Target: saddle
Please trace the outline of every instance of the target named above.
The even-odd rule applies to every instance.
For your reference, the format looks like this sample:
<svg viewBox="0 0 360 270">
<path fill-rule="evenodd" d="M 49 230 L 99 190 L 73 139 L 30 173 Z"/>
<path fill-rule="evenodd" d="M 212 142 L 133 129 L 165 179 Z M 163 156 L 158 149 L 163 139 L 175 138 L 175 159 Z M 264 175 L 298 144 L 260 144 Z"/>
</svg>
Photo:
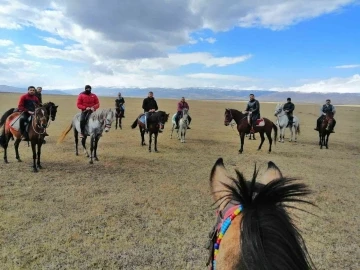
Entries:
<svg viewBox="0 0 360 270">
<path fill-rule="evenodd" d="M 265 122 L 263 118 L 259 118 L 261 119 L 257 119 L 256 122 L 256 126 L 265 126 Z"/>
</svg>

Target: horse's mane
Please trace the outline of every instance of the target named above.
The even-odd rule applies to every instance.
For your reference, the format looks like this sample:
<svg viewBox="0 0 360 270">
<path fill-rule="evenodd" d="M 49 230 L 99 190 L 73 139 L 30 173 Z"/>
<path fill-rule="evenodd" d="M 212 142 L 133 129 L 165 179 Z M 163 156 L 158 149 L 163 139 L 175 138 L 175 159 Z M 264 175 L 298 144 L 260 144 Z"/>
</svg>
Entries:
<svg viewBox="0 0 360 270">
<path fill-rule="evenodd" d="M 285 269 L 299 270 L 315 268 L 308 253 L 303 239 L 286 210 L 286 208 L 293 208 L 305 211 L 303 209 L 284 204 L 285 203 L 305 203 L 313 205 L 311 202 L 299 198 L 307 195 L 311 193 L 305 184 L 299 183 L 295 183 L 296 179 L 286 178 L 282 177 L 274 180 L 265 185 L 260 183 L 256 183 L 256 179 L 258 172 L 255 165 L 252 181 L 247 181 L 242 174 L 236 169 L 237 179 L 233 178 L 234 186 L 224 184 L 231 192 L 224 197 L 230 198 L 234 202 L 240 203 L 243 207 L 241 227 L 241 269 L 256 269 L 260 270 Z"/>
<path fill-rule="evenodd" d="M 4 125 L 8 116 L 9 116 L 13 113 L 15 108 L 12 108 L 10 109 L 3 114 L 0 120 L 0 127 Z"/>
<path fill-rule="evenodd" d="M 93 119 L 94 120 L 98 120 L 99 122 L 103 122 L 105 117 L 106 117 L 106 116 L 110 111 L 112 114 L 112 118 L 114 117 L 114 113 L 111 108 L 107 109 L 104 109 L 95 111 L 91 116 Z"/>
</svg>

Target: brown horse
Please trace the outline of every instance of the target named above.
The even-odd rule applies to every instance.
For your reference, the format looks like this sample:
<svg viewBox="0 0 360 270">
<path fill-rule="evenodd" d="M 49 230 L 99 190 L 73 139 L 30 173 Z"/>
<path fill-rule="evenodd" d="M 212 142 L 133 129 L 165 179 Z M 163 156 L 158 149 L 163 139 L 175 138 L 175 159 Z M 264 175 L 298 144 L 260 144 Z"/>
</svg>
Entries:
<svg viewBox="0 0 360 270">
<path fill-rule="evenodd" d="M 120 129 L 122 129 L 122 119 L 124 116 L 123 117 L 124 113 L 124 111 L 123 110 L 119 110 L 121 109 L 117 107 L 115 109 L 115 118 L 116 116 L 115 123 L 115 129 L 117 129 L 118 125 Z"/>
<path fill-rule="evenodd" d="M 225 118 L 224 123 L 227 127 L 233 119 L 236 122 L 241 141 L 241 146 L 239 150 L 240 155 L 243 151 L 245 133 L 246 134 L 250 133 L 251 126 L 248 124 L 247 115 L 237 110 L 233 109 L 225 109 Z M 264 133 L 265 133 L 268 139 L 269 143 L 269 153 L 271 152 L 272 142 L 271 133 L 273 129 L 275 133 L 274 142 L 276 144 L 277 136 L 277 126 L 270 120 L 266 118 L 262 118 L 264 119 L 260 119 L 260 123 L 254 127 L 254 131 L 260 133 L 261 141 L 260 146 L 259 144 L 258 150 L 260 150 L 265 140 Z"/>
<path fill-rule="evenodd" d="M 308 253 L 303 239 L 288 213 L 287 208 L 303 210 L 293 205 L 293 203 L 306 203 L 312 205 L 314 204 L 301 198 L 312 193 L 304 183 L 296 183 L 296 179 L 284 177 L 278 167 L 272 161 L 268 162 L 268 167 L 260 182 L 256 182 L 258 173 L 256 166 L 251 181 L 247 181 L 241 172 L 236 169 L 237 179 L 229 177 L 223 163 L 223 159 L 219 158 L 213 166 L 210 176 L 210 187 L 213 199 L 217 205 L 217 217 L 215 225 L 209 235 L 208 249 L 210 254 L 207 264 L 213 270 L 226 270 L 245 269 L 268 270 L 282 269 L 301 270 L 315 268 Z"/>
<path fill-rule="evenodd" d="M 165 124 L 168 120 L 169 116 L 170 115 L 163 111 L 158 111 L 153 113 L 148 117 L 147 121 L 148 121 L 149 143 L 149 152 L 151 152 L 152 135 L 154 135 L 154 148 L 155 152 L 158 152 L 157 145 L 157 140 L 158 134 L 160 129 L 164 129 Z M 131 126 L 132 129 L 136 128 L 138 124 L 141 136 L 141 144 L 142 146 L 146 145 L 144 137 L 145 133 L 144 114 L 140 114 L 138 118 L 135 120 Z"/>
<path fill-rule="evenodd" d="M 29 140 L 31 144 L 33 155 L 33 171 L 38 173 L 38 169 L 42 169 L 41 162 L 40 164 L 41 148 L 45 135 L 46 129 L 48 126 L 48 121 L 49 117 L 46 108 L 42 107 L 36 106 L 34 114 L 31 118 L 31 120 L 28 124 L 28 128 Z M 15 148 L 16 158 L 20 163 L 21 161 L 18 148 L 21 141 L 22 136 L 19 131 L 19 122 L 18 120 L 21 115 L 21 111 L 13 113 L 6 119 L 1 136 L 0 143 L 4 150 L 4 159 L 5 163 L 8 163 L 7 154 L 7 150 L 9 141 L 12 136 L 16 139 L 14 144 Z M 36 150 L 36 145 L 37 147 L 37 153 Z"/>
<path fill-rule="evenodd" d="M 325 146 L 327 150 L 328 148 L 328 143 L 329 137 L 331 133 L 334 126 L 334 116 L 333 112 L 328 112 L 324 118 L 323 119 L 320 126 L 319 133 L 319 141 L 320 149 L 324 148 L 322 147 Z"/>
</svg>

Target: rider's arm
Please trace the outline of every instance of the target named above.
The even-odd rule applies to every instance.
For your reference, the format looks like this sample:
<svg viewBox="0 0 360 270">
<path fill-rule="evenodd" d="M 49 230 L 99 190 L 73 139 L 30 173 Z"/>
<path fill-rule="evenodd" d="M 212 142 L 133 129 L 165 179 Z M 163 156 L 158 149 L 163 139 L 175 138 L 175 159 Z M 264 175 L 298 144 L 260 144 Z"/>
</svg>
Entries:
<svg viewBox="0 0 360 270">
<path fill-rule="evenodd" d="M 155 102 L 155 111 L 159 110 L 158 109 L 158 106 L 156 100 L 154 100 Z"/>
<path fill-rule="evenodd" d="M 93 107 L 95 110 L 99 108 L 100 106 L 99 100 L 97 96 L 95 96 L 95 105 Z"/>
<path fill-rule="evenodd" d="M 143 101 L 142 108 L 144 111 L 148 111 L 147 108 L 147 103 L 145 98 Z"/>
<path fill-rule="evenodd" d="M 83 104 L 83 100 L 82 95 L 79 95 L 77 101 L 77 105 L 78 109 L 83 110 L 87 109 L 86 108 Z"/>
<path fill-rule="evenodd" d="M 254 113 L 258 113 L 259 111 L 259 103 L 256 99 L 255 104 L 255 108 L 251 111 Z"/>
<path fill-rule="evenodd" d="M 18 104 L 18 108 L 20 111 L 24 111 L 26 112 L 28 111 L 26 107 L 25 109 L 25 96 L 21 96 L 21 97 Z"/>
</svg>

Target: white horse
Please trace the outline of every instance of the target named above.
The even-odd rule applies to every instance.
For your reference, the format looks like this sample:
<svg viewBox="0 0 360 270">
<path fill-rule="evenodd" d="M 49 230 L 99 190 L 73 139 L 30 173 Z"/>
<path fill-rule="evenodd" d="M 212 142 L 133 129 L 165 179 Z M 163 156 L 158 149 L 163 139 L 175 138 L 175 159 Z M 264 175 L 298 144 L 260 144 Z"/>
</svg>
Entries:
<svg viewBox="0 0 360 270">
<path fill-rule="evenodd" d="M 181 139 L 181 143 L 185 143 L 185 139 L 186 133 L 188 126 L 189 122 L 188 117 L 188 109 L 186 108 L 182 110 L 182 116 L 179 120 L 179 128 L 177 132 L 177 137 L 180 141 Z M 172 135 L 174 130 L 176 126 L 176 120 L 175 122 L 176 113 L 175 113 L 172 118 L 172 124 L 173 124 L 171 133 L 170 138 L 172 138 Z"/>
<path fill-rule="evenodd" d="M 294 136 L 294 142 L 298 141 L 297 140 L 297 134 L 300 134 L 300 126 L 299 119 L 295 116 L 293 116 L 293 124 L 290 126 L 288 126 L 289 121 L 288 117 L 283 109 L 284 104 L 282 104 L 278 103 L 275 109 L 275 115 L 277 118 L 277 125 L 279 126 L 280 130 L 279 142 L 284 142 L 285 132 L 285 128 L 289 127 L 291 134 L 289 141 L 291 142 Z"/>
<path fill-rule="evenodd" d="M 102 135 L 103 131 L 108 132 L 115 118 L 115 111 L 111 109 L 104 109 L 93 112 L 90 116 L 86 124 L 82 140 L 82 144 L 85 156 L 90 157 L 90 164 L 93 164 L 93 158 L 98 162 L 97 151 L 98 141 Z M 81 113 L 77 113 L 73 118 L 72 122 L 66 130 L 64 130 L 61 136 L 58 141 L 58 143 L 62 142 L 71 129 L 74 127 L 75 147 L 75 152 L 78 156 L 78 135 L 81 131 L 80 126 L 80 119 Z M 90 155 L 86 148 L 86 140 L 87 136 L 91 136 L 90 143 Z"/>
</svg>

